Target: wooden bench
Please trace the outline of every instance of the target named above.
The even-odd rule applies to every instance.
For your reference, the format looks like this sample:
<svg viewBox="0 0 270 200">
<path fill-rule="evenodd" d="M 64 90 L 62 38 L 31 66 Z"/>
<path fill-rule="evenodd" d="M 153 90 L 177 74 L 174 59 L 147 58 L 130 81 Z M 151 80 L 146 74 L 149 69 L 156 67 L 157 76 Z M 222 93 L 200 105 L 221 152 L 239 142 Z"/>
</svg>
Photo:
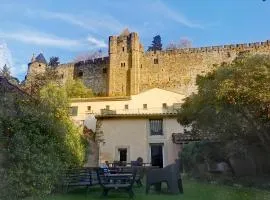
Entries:
<svg viewBox="0 0 270 200">
<path fill-rule="evenodd" d="M 132 189 L 135 179 L 137 170 L 136 169 L 136 168 L 133 169 L 132 174 L 118 173 L 120 174 L 104 174 L 104 172 L 102 168 L 101 167 L 98 171 L 98 177 L 99 183 L 103 190 L 102 196 L 107 196 L 109 191 L 113 189 L 116 190 L 123 190 L 128 193 L 130 198 L 132 198 L 134 197 L 134 193 Z"/>
<path fill-rule="evenodd" d="M 89 188 L 89 187 L 94 185 L 97 184 L 98 184 L 97 175 L 96 169 L 88 168 L 78 168 L 76 169 L 72 169 L 65 171 L 62 182 L 63 182 L 63 191 L 68 192 L 68 189 L 71 187 L 79 187 L 83 186 L 87 187 L 87 192 Z"/>
</svg>

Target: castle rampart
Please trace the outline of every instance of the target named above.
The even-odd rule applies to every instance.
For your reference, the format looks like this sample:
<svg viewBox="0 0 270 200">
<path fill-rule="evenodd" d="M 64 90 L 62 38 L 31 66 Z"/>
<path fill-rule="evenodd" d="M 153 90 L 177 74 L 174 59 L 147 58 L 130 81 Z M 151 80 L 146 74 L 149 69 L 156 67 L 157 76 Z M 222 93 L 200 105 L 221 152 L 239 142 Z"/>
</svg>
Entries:
<svg viewBox="0 0 270 200">
<path fill-rule="evenodd" d="M 149 51 L 145 52 L 141 44 L 137 33 L 126 33 L 123 35 L 109 37 L 109 57 L 100 58 L 73 63 L 63 64 L 58 67 L 59 72 L 63 74 L 64 78 L 69 77 L 82 79 L 86 86 L 91 88 L 95 94 L 105 96 L 126 96 L 133 95 L 148 89 L 156 87 L 176 91 L 187 95 L 196 91 L 195 81 L 198 74 L 204 74 L 212 70 L 221 64 L 231 62 L 235 57 L 241 53 L 246 52 L 253 54 L 270 54 L 270 40 L 263 42 L 223 45 L 193 48 L 173 49 L 169 49 L 161 51 Z"/>
</svg>

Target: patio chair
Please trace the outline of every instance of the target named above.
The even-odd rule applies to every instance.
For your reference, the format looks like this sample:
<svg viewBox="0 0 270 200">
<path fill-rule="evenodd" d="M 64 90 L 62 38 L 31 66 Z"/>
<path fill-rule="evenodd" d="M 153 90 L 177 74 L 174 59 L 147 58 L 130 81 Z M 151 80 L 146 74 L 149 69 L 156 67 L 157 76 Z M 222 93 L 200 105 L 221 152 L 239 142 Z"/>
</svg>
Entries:
<svg viewBox="0 0 270 200">
<path fill-rule="evenodd" d="M 180 193 L 178 192 L 183 193 L 182 180 L 180 174 L 180 162 L 179 158 L 174 164 L 169 165 L 164 168 L 156 169 L 149 170 L 146 175 L 146 194 L 148 194 L 151 185 L 156 185 L 156 190 L 161 190 L 161 184 L 162 182 L 166 182 L 168 187 L 169 192 L 175 194 Z"/>
</svg>

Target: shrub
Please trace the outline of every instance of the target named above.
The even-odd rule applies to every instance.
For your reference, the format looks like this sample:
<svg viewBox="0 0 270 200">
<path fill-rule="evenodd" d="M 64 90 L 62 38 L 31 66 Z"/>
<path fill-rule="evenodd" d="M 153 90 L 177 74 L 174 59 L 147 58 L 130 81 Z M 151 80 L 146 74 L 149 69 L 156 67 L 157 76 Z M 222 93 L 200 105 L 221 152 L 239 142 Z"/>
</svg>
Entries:
<svg viewBox="0 0 270 200">
<path fill-rule="evenodd" d="M 68 102 L 64 100 L 65 96 L 65 92 L 61 91 L 55 84 L 46 86 L 42 92 L 40 100 L 34 100 L 20 101 L 16 102 L 16 115 L 6 116 L 0 114 L 0 135 L 6 139 L 2 141 L 4 160 L 1 169 L 0 199 L 9 199 L 16 200 L 31 196 L 36 199 L 50 193 L 59 179 L 63 170 L 72 167 L 82 166 L 85 158 L 85 143 L 80 129 L 74 125 L 68 115 Z M 50 95 L 54 96 L 53 100 L 49 102 Z"/>
<path fill-rule="evenodd" d="M 219 162 L 223 161 L 225 158 L 225 153 L 222 148 L 224 144 L 222 143 L 213 142 L 205 141 L 201 141 L 199 142 L 191 142 L 187 144 L 185 144 L 183 150 L 179 155 L 181 158 L 185 172 L 190 173 L 194 170 L 195 170 L 198 164 L 203 164 L 205 160 Z"/>
</svg>

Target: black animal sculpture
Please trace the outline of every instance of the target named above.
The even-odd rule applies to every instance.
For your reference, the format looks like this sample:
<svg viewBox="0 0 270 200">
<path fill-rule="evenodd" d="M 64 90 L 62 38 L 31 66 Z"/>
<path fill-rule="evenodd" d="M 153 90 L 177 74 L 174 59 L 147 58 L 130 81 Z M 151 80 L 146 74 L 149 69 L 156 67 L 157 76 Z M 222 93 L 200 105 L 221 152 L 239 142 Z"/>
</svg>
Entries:
<svg viewBox="0 0 270 200">
<path fill-rule="evenodd" d="M 177 159 L 174 164 L 169 165 L 164 168 L 157 169 L 153 169 L 147 172 L 146 177 L 146 194 L 148 194 L 151 185 L 156 185 L 156 190 L 161 190 L 161 184 L 162 182 L 166 182 L 168 187 L 168 191 L 173 194 L 182 193 L 183 193 L 182 178 L 181 180 L 180 171 L 180 161 L 181 160 Z"/>
</svg>

